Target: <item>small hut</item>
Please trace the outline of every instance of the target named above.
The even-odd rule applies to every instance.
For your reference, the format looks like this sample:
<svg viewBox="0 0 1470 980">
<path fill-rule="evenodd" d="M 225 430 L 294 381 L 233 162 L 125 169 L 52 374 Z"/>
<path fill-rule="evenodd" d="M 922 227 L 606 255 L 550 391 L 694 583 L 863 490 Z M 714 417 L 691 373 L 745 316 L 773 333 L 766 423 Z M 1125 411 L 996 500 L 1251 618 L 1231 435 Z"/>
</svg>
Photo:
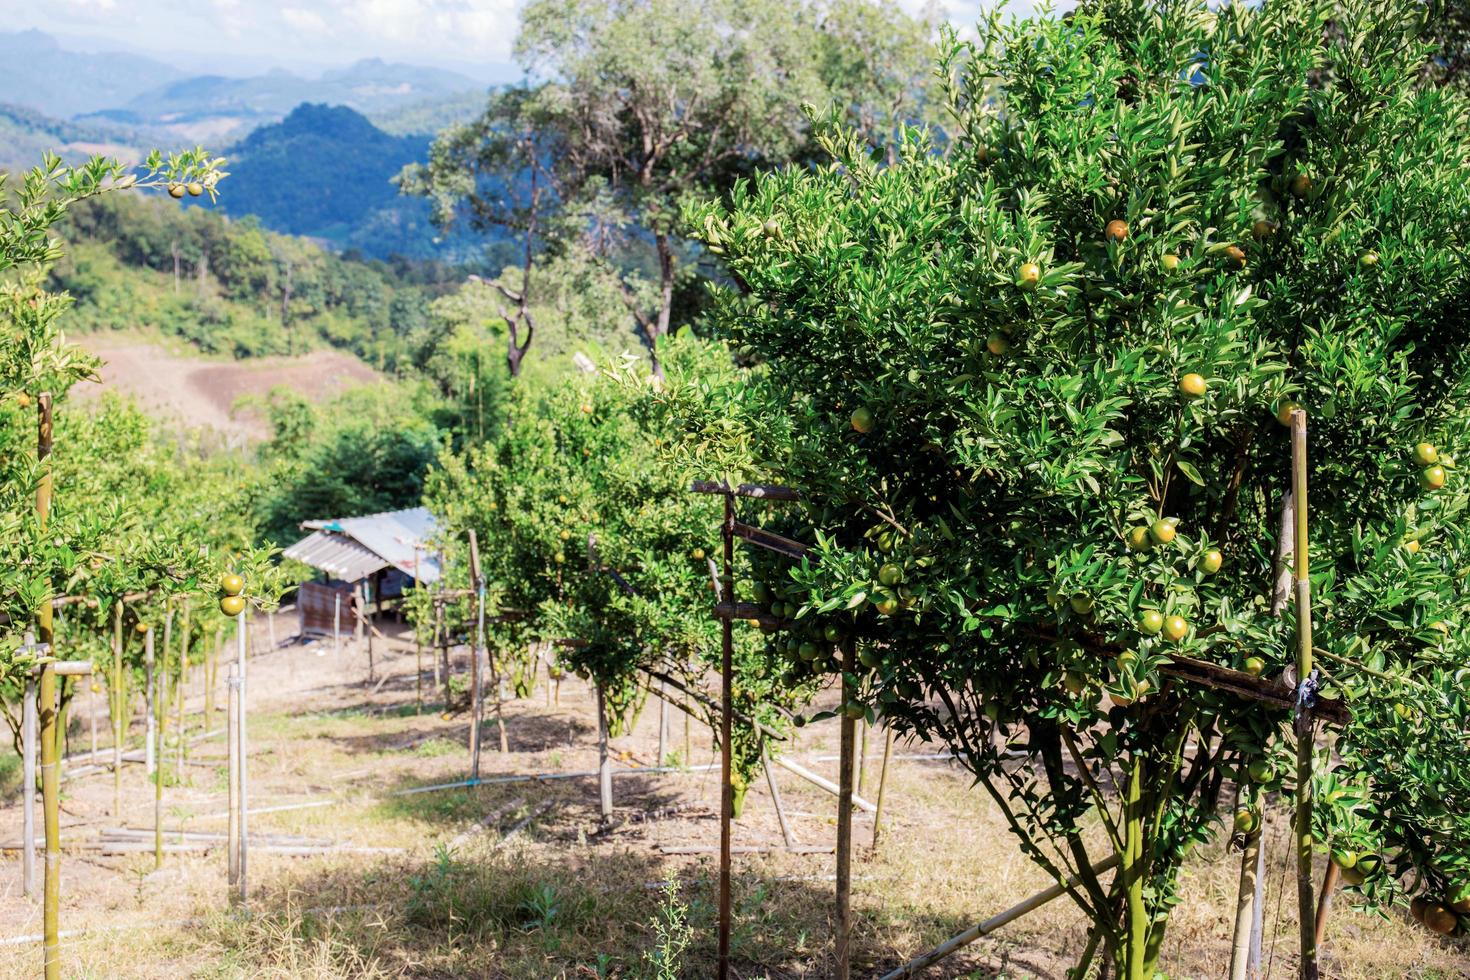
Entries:
<svg viewBox="0 0 1470 980">
<path fill-rule="evenodd" d="M 441 575 L 439 556 L 431 542 L 438 525 L 425 507 L 346 518 L 303 521 L 301 528 L 313 532 L 284 550 L 284 556 L 301 562 L 323 573 L 321 581 L 301 583 L 297 603 L 302 635 L 331 635 L 341 626 L 368 619 L 370 609 L 381 610 L 384 600 L 395 598 L 414 585 L 435 583 Z"/>
</svg>

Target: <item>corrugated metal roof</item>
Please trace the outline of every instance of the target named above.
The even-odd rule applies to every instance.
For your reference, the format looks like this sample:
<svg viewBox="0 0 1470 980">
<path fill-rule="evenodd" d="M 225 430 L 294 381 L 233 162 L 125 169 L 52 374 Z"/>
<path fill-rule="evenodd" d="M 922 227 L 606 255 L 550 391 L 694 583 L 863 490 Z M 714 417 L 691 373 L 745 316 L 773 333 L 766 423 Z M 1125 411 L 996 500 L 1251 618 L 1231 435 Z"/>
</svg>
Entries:
<svg viewBox="0 0 1470 980">
<path fill-rule="evenodd" d="M 347 581 L 352 581 L 385 567 L 394 567 L 422 583 L 433 583 L 441 577 L 438 557 L 429 541 L 438 526 L 426 507 L 356 517 L 302 522 L 302 527 L 316 532 L 285 550 L 286 557 L 295 558 Z"/>
</svg>

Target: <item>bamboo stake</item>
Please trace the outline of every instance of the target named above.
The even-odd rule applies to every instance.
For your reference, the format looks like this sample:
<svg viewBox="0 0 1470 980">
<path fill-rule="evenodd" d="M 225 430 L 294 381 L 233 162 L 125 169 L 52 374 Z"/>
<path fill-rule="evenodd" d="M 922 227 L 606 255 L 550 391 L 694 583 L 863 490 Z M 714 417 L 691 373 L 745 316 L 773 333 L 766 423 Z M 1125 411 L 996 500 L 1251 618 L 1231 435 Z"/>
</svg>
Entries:
<svg viewBox="0 0 1470 980">
<path fill-rule="evenodd" d="M 868 726 L 865 718 L 857 721 L 857 770 L 855 792 L 858 796 L 863 794 L 866 780 L 867 746 L 868 740 Z"/>
<path fill-rule="evenodd" d="M 238 702 L 238 710 L 236 730 L 238 767 L 237 774 L 240 810 L 238 818 L 239 837 L 238 842 L 239 900 L 243 905 L 248 895 L 247 857 L 248 853 L 248 764 L 246 664 L 247 658 L 247 630 L 246 613 L 242 610 L 236 617 L 237 631 L 237 678 L 236 695 Z"/>
<path fill-rule="evenodd" d="M 1328 860 L 1320 895 L 1317 906 L 1314 927 L 1314 942 L 1319 949 L 1323 942 L 1333 897 L 1338 886 L 1340 875 L 1340 870 L 1335 862 Z"/>
<path fill-rule="evenodd" d="M 162 732 L 156 722 L 162 715 L 163 698 L 161 688 L 164 672 L 155 665 L 155 632 L 151 627 L 146 630 L 144 639 L 145 651 L 146 685 L 145 710 L 149 710 L 147 745 L 151 752 L 145 750 L 145 771 L 148 758 L 151 754 L 153 765 L 151 772 L 154 780 L 154 846 L 155 870 L 162 868 L 163 854 L 162 825 L 162 786 L 163 782 L 161 761 L 162 749 L 160 742 Z"/>
<path fill-rule="evenodd" d="M 470 553 L 471 575 L 476 595 L 476 625 L 472 646 L 472 714 L 470 726 L 470 779 L 478 779 L 480 770 L 481 729 L 483 705 L 483 680 L 481 666 L 481 651 L 484 638 L 484 589 L 481 576 L 476 532 L 472 529 L 468 532 Z"/>
<path fill-rule="evenodd" d="M 190 629 L 189 617 L 190 609 L 190 602 L 187 595 L 182 601 L 180 632 L 180 671 L 176 689 L 177 699 L 177 709 L 176 714 L 178 750 L 178 763 L 181 770 L 184 763 L 187 743 L 186 732 L 185 702 L 186 686 L 189 665 L 188 652 Z"/>
<path fill-rule="evenodd" d="M 164 758 L 167 737 L 166 729 L 168 702 L 168 655 L 171 643 L 172 621 L 173 614 L 170 600 L 166 600 L 164 643 L 157 676 L 157 690 L 155 698 L 155 706 L 157 714 L 158 742 L 157 764 L 155 774 L 154 820 L 155 828 L 155 868 L 161 868 L 163 861 L 163 840 L 162 836 L 163 816 Z"/>
<path fill-rule="evenodd" d="M 151 776 L 156 772 L 157 754 L 157 745 L 156 716 L 154 711 L 155 653 L 153 638 L 153 632 L 150 628 L 145 631 L 144 644 L 144 721 L 145 732 L 144 747 L 145 775 Z"/>
<path fill-rule="evenodd" d="M 596 690 L 596 701 L 598 716 L 598 741 L 599 763 L 598 769 L 600 814 L 602 826 L 607 826 L 611 821 L 613 808 L 612 785 L 612 773 L 609 752 L 609 729 L 605 697 L 602 685 L 598 684 Z"/>
<path fill-rule="evenodd" d="M 762 766 L 770 792 L 785 846 L 789 848 L 796 846 L 796 840 L 788 822 L 779 788 L 767 754 L 763 748 L 762 753 Z"/>
<path fill-rule="evenodd" d="M 1063 884 L 1055 884 L 944 942 L 939 946 L 884 975 L 880 980 L 898 980 L 914 976 L 977 939 L 987 935 L 1067 893 L 1082 883 L 1082 877 L 1071 877 Z M 1114 854 L 1091 867 L 1091 876 L 1096 877 L 1116 867 L 1120 860 L 1119 855 Z"/>
<path fill-rule="evenodd" d="M 217 706 L 216 701 L 220 654 L 223 643 L 223 630 L 217 627 L 213 648 L 206 647 L 205 656 L 205 729 L 212 729 Z"/>
<path fill-rule="evenodd" d="M 39 690 L 39 707 L 41 772 L 43 788 L 43 818 L 45 838 L 45 862 L 43 907 L 44 971 L 46 980 L 61 980 L 61 965 L 59 937 L 60 863 L 59 818 L 59 755 L 55 737 L 57 710 L 56 673 L 53 664 L 47 663 L 42 669 Z M 49 603 L 39 631 L 49 645 L 51 633 Z"/>
<path fill-rule="evenodd" d="M 440 663 L 443 662 L 442 681 L 445 713 L 451 710 L 451 692 L 450 688 L 447 639 L 444 635 L 443 610 L 443 598 L 437 598 L 434 604 L 435 687 L 439 688 L 441 681 Z"/>
<path fill-rule="evenodd" d="M 122 625 L 123 617 L 122 600 L 118 599 L 114 606 L 113 670 L 110 691 L 113 706 L 112 721 L 114 738 L 113 755 L 114 796 L 112 814 L 115 819 L 121 816 L 122 749 L 124 738 L 125 704 L 122 692 L 122 669 L 121 665 L 124 637 Z"/>
<path fill-rule="evenodd" d="M 95 758 L 98 753 L 96 701 L 96 688 L 93 683 L 88 683 L 88 709 L 90 733 L 90 755 Z"/>
<path fill-rule="evenodd" d="M 1244 980 L 1259 973 L 1263 947 L 1265 891 L 1267 880 L 1263 842 L 1264 814 L 1261 825 L 1244 837 L 1229 980 Z M 1293 533 L 1294 497 L 1292 489 L 1289 485 L 1281 500 L 1277 547 L 1273 566 L 1274 577 L 1271 610 L 1273 616 L 1282 616 L 1289 601 L 1291 574 L 1289 562 L 1294 553 Z M 1237 791 L 1237 807 L 1244 797 Z"/>
<path fill-rule="evenodd" d="M 340 655 L 341 649 L 341 596 L 340 591 L 334 590 L 334 609 L 333 632 L 333 651 L 334 655 Z"/>
<path fill-rule="evenodd" d="M 1297 781 L 1295 825 L 1300 938 L 1300 975 L 1303 980 L 1317 980 L 1318 973 L 1312 869 L 1312 786 L 1314 742 L 1314 721 L 1309 700 L 1299 699 L 1295 717 L 1297 748 Z M 1310 684 L 1313 666 L 1311 605 L 1309 577 L 1306 412 L 1298 407 L 1291 415 L 1291 433 L 1295 526 L 1294 555 L 1297 616 L 1297 675 L 1299 687 Z"/>
<path fill-rule="evenodd" d="M 1253 972 L 1252 953 L 1254 934 L 1253 920 L 1262 909 L 1262 887 L 1265 879 L 1261 873 L 1264 850 L 1262 846 L 1263 826 L 1245 835 L 1242 851 L 1241 867 L 1237 894 L 1236 917 L 1231 966 L 1231 980 L 1243 980 Z"/>
<path fill-rule="evenodd" d="M 23 895 L 28 898 L 35 896 L 35 818 L 36 742 L 38 736 L 37 701 L 37 679 L 27 676 L 25 684 L 22 719 L 23 776 Z"/>
<path fill-rule="evenodd" d="M 43 892 L 43 964 L 45 980 L 60 980 L 61 968 L 59 937 L 60 861 L 59 826 L 59 793 L 60 789 L 59 748 L 55 736 L 57 713 L 55 668 L 48 664 L 42 667 L 37 714 L 42 784 L 45 857 Z M 53 401 L 51 392 L 40 392 L 37 399 L 37 461 L 41 474 L 36 495 L 36 511 L 39 528 L 44 532 L 48 524 L 53 488 L 53 474 L 50 459 L 53 443 Z M 52 595 L 48 591 L 42 598 L 37 611 L 37 636 L 50 654 L 54 640 Z"/>
<path fill-rule="evenodd" d="M 849 638 L 842 648 L 842 709 L 840 724 L 840 747 L 835 902 L 836 907 L 835 964 L 834 977 L 838 980 L 847 980 L 850 975 L 851 901 L 851 843 L 855 722 L 846 711 L 854 695 L 849 679 L 854 669 L 854 644 Z"/>
<path fill-rule="evenodd" d="M 668 728 L 669 730 L 670 706 L 667 699 L 664 695 L 666 685 L 660 681 L 660 694 L 657 765 L 663 765 L 666 761 Z"/>
<path fill-rule="evenodd" d="M 416 665 L 415 680 L 416 706 L 415 714 L 421 714 L 423 705 L 422 683 L 423 679 L 423 647 L 420 626 L 419 622 L 414 622 L 414 631 Z M 415 554 L 415 582 L 417 587 L 418 575 L 418 558 L 416 549 Z"/>
<path fill-rule="evenodd" d="M 883 807 L 889 763 L 892 755 L 893 739 L 893 729 L 885 724 L 885 738 L 882 765 L 880 771 L 872 838 L 871 851 L 874 856 L 877 852 L 881 833 Z"/>
<path fill-rule="evenodd" d="M 236 775 L 239 763 L 238 718 L 237 694 L 238 686 L 233 666 L 227 669 L 227 694 L 228 795 L 227 858 L 228 865 L 227 882 L 232 894 L 239 880 L 239 851 L 241 803 Z"/>
<path fill-rule="evenodd" d="M 730 969 L 730 938 L 732 922 L 732 827 L 734 792 L 732 777 L 732 736 L 733 636 L 731 619 L 722 618 L 721 703 L 719 735 L 721 756 L 720 865 L 719 897 L 718 980 L 728 980 Z M 733 553 L 735 514 L 732 495 L 726 494 L 723 499 L 722 546 L 723 567 L 716 598 L 720 602 L 734 602 Z"/>
<path fill-rule="evenodd" d="M 60 913 L 62 909 L 62 833 L 60 829 L 60 798 L 62 791 L 59 751 L 56 741 L 56 668 L 47 664 L 41 670 L 40 700 L 37 705 L 37 732 L 41 742 L 41 818 L 46 829 L 46 873 L 41 901 L 41 933 L 43 937 L 43 966 L 46 980 L 59 980 L 62 975 L 62 940 L 60 936 Z M 41 470 L 41 481 L 35 489 L 35 517 L 43 533 L 51 517 L 51 391 L 42 391 L 35 401 L 35 462 Z M 53 627 L 54 608 L 48 590 L 35 615 L 35 631 L 49 653 L 56 638 Z"/>
</svg>

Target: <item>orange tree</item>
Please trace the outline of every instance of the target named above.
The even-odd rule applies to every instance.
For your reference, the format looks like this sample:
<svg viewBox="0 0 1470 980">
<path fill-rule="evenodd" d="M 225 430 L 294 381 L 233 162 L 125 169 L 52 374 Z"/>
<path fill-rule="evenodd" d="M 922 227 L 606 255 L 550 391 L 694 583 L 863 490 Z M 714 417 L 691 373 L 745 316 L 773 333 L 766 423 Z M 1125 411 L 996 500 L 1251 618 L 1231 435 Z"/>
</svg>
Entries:
<svg viewBox="0 0 1470 980">
<path fill-rule="evenodd" d="M 99 156 L 78 167 L 68 167 L 52 155 L 14 184 L 0 173 L 0 398 L 0 440 L 5 448 L 0 460 L 0 538 L 11 553 L 0 568 L 0 614 L 12 625 L 29 623 L 46 595 L 61 595 L 89 545 L 101 539 L 117 501 L 99 500 L 43 525 L 37 516 L 36 500 L 49 465 L 37 460 L 37 419 L 43 392 L 60 400 L 76 382 L 95 376 L 96 360 L 66 340 L 59 321 L 71 304 L 70 296 L 48 290 L 48 275 L 63 251 L 52 230 L 77 203 L 113 191 L 132 188 L 162 188 L 175 197 L 215 195 L 223 161 L 210 157 L 201 148 L 165 158 L 155 151 L 138 171 Z M 18 629 L 10 629 L 0 643 L 0 669 L 9 662 L 16 647 Z"/>
<path fill-rule="evenodd" d="M 578 642 L 559 647 L 561 663 L 603 688 L 614 733 L 630 724 L 649 680 L 643 669 L 660 670 L 699 691 L 720 660 L 719 630 L 711 615 L 712 589 L 707 558 L 718 557 L 720 503 L 689 491 L 694 472 L 659 459 L 659 437 L 640 412 L 649 381 L 646 370 L 630 361 L 616 378 L 600 375 L 566 379 L 551 389 L 518 388 L 510 400 L 510 422 L 496 439 L 445 461 L 431 477 L 427 500 L 456 537 L 475 527 L 492 604 L 491 641 L 511 664 L 531 640 Z M 782 664 L 744 630 L 736 649 L 734 703 L 741 716 L 780 731 L 803 688 L 781 684 Z M 737 808 L 759 767 L 764 738 L 752 725 L 736 722 L 733 744 Z M 705 377 L 715 367 L 709 351 L 696 344 L 669 343 L 666 367 L 673 378 Z"/>
<path fill-rule="evenodd" d="M 1351 709 L 1323 775 L 1315 844 L 1335 849 L 1361 892 L 1381 903 L 1417 891 L 1416 912 L 1436 931 L 1455 930 L 1470 893 L 1470 777 L 1466 767 L 1467 492 L 1452 459 L 1468 435 L 1467 105 L 1454 95 L 1418 90 L 1417 6 L 1404 0 L 1290 1 L 1255 7 L 1107 0 L 1060 19 L 986 20 L 975 43 L 948 42 L 941 63 L 951 115 L 943 141 L 910 131 L 890 164 L 840 127 L 825 132 L 826 166 L 766 174 L 685 213 L 691 229 L 728 263 L 732 282 L 717 294 L 714 324 L 753 368 L 732 385 L 673 384 L 660 399 L 681 447 L 734 473 L 757 473 L 804 490 L 817 551 L 791 578 L 781 612 L 838 619 L 866 652 L 853 679 L 864 705 L 900 729 L 950 744 L 1001 808 L 1026 853 L 1055 877 L 1081 876 L 1069 894 L 1094 922 L 1088 954 L 1102 943 L 1126 977 L 1154 975 L 1184 853 L 1214 833 L 1230 780 L 1240 784 L 1237 830 L 1257 827 L 1262 794 L 1291 786 L 1291 736 L 1284 712 L 1161 673 L 1178 656 L 1275 677 L 1294 663 L 1292 608 L 1277 599 L 1280 513 L 1289 481 L 1288 431 L 1278 422 L 1298 403 L 1311 413 L 1312 581 L 1319 616 L 1320 695 Z M 1112 853 L 1123 868 L 1111 883 L 1090 869 Z"/>
</svg>

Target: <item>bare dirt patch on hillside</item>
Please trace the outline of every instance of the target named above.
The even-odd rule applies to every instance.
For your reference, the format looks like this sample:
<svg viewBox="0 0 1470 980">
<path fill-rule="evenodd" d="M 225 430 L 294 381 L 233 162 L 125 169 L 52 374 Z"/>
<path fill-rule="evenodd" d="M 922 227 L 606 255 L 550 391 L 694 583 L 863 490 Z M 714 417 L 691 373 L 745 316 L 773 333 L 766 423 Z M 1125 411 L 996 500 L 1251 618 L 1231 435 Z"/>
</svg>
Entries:
<svg viewBox="0 0 1470 980">
<path fill-rule="evenodd" d="M 238 445 L 267 438 L 270 430 L 259 410 L 236 404 L 246 396 L 263 396 L 276 387 L 287 387 L 317 402 L 348 389 L 382 380 L 378 373 L 355 357 L 339 351 L 315 351 L 305 355 L 232 361 L 208 360 L 170 350 L 161 344 L 136 337 L 95 335 L 78 339 L 81 345 L 102 359 L 101 382 L 81 385 L 73 391 L 85 401 L 110 391 L 134 397 L 145 410 L 163 420 L 190 428 L 215 430 L 227 444 Z"/>
</svg>

